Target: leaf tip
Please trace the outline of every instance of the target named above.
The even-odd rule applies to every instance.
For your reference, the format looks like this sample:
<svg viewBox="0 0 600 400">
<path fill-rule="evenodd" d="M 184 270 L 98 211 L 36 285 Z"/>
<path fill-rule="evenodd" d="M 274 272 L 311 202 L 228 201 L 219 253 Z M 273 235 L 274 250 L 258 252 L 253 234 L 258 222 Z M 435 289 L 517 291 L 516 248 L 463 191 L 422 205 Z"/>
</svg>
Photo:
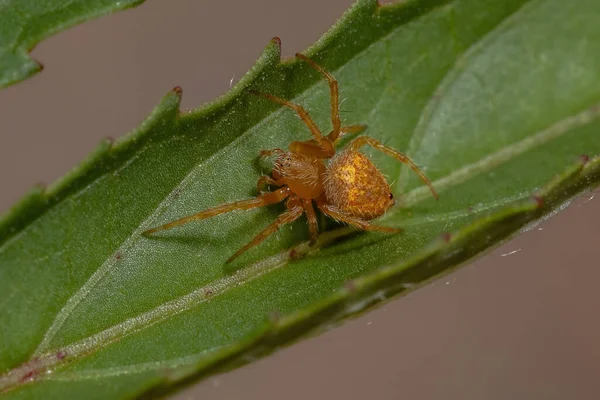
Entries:
<svg viewBox="0 0 600 400">
<path fill-rule="evenodd" d="M 34 73 L 38 73 L 44 70 L 45 66 L 40 62 L 36 60 L 32 59 L 33 67 L 32 72 Z"/>
<path fill-rule="evenodd" d="M 279 52 L 281 52 L 282 44 L 281 40 L 278 36 L 274 36 L 271 40 L 271 44 L 273 45 L 277 48 Z"/>
<path fill-rule="evenodd" d="M 175 86 L 172 90 L 172 92 L 179 98 L 180 102 L 182 98 L 182 88 L 179 86 Z"/>
<path fill-rule="evenodd" d="M 282 58 L 282 42 L 280 38 L 275 35 L 270 41 L 260 58 L 264 58 L 272 62 L 279 63 Z"/>
</svg>

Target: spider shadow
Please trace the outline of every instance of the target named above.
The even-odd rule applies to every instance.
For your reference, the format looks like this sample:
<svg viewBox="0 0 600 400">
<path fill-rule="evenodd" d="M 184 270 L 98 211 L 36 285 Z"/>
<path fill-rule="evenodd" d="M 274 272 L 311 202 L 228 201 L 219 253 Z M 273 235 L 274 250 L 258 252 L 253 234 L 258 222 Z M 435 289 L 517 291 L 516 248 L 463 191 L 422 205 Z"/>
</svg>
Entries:
<svg viewBox="0 0 600 400">
<path fill-rule="evenodd" d="M 264 242 L 242 254 L 239 258 L 229 263 L 223 265 L 223 271 L 227 274 L 233 274 L 240 270 L 245 268 L 266 258 L 273 256 L 279 252 L 288 250 L 308 238 L 308 226 L 305 220 L 301 218 L 288 225 L 290 228 L 284 228 L 277 231 Z M 273 221 L 281 213 L 281 210 L 270 210 Z M 246 240 L 249 241 L 262 230 L 258 229 Z M 267 246 L 267 250 L 260 246 Z"/>
<path fill-rule="evenodd" d="M 203 245 L 213 245 L 217 244 L 222 243 L 222 239 L 211 235 L 203 234 L 198 234 L 196 235 L 192 233 L 185 234 L 177 233 L 155 233 L 150 236 L 144 236 L 149 240 L 166 242 L 175 243 L 186 246 L 198 248 Z"/>
<path fill-rule="evenodd" d="M 269 207 L 262 208 L 261 212 L 245 218 L 234 228 L 230 228 L 226 233 L 214 234 L 219 231 L 219 223 L 213 226 L 212 232 L 205 230 L 191 228 L 176 232 L 170 230 L 168 231 L 155 233 L 149 236 L 143 236 L 149 240 L 153 240 L 169 243 L 174 243 L 185 247 L 187 251 L 203 251 L 209 253 L 224 249 L 224 256 L 230 257 L 239 248 L 254 238 L 269 222 L 273 220 L 284 211 L 285 207 L 279 203 Z M 242 257 L 243 263 L 236 260 L 230 264 L 223 264 L 223 272 L 229 275 L 234 273 L 248 265 L 259 260 L 265 256 L 260 253 L 260 245 L 249 250 L 253 255 L 249 257 Z M 293 234 L 299 232 L 305 233 L 300 228 L 294 225 L 293 232 L 283 232 L 279 231 L 273 235 L 281 240 L 286 247 L 293 245 Z M 237 246 L 230 245 L 231 242 L 237 243 Z M 202 220 L 197 222 L 201 224 Z M 265 218 L 268 222 L 264 222 Z"/>
<path fill-rule="evenodd" d="M 325 259 L 337 256 L 341 256 L 351 253 L 355 253 L 363 249 L 395 239 L 404 234 L 404 232 L 394 233 L 370 232 L 359 230 L 358 229 L 350 233 L 334 240 L 323 247 L 321 252 L 318 253 L 317 257 Z M 334 227 L 347 227 L 344 224 L 334 223 Z"/>
</svg>

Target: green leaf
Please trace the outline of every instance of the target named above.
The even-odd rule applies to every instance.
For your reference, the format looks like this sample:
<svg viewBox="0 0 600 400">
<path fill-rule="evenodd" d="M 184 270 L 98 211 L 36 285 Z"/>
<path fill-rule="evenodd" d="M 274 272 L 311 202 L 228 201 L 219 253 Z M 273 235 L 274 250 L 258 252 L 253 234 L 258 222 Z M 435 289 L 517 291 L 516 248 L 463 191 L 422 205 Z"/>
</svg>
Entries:
<svg viewBox="0 0 600 400">
<path fill-rule="evenodd" d="M 451 269 L 561 207 L 575 195 L 600 183 L 600 139 L 600 25 L 596 20 L 600 7 L 595 1 L 566 2 L 559 0 L 447 1 L 417 0 L 385 6 L 362 0 L 346 13 L 337 25 L 305 53 L 335 74 L 343 91 L 346 124 L 367 123 L 369 134 L 408 154 L 425 169 L 441 195 L 438 202 L 409 170 L 383 155 L 366 151 L 394 184 L 395 195 L 403 201 L 384 216 L 380 223 L 406 229 L 401 235 L 361 233 L 331 225 L 314 247 L 308 247 L 305 221 L 298 221 L 228 266 L 223 262 L 285 209 L 281 206 L 230 214 L 186 225 L 149 238 L 140 235 L 144 230 L 215 205 L 253 196 L 256 179 L 269 168 L 257 157 L 259 150 L 286 146 L 290 141 L 310 138 L 306 127 L 289 111 L 248 93 L 248 87 L 291 99 L 306 106 L 324 132 L 330 129 L 328 88 L 320 76 L 297 59 L 280 62 L 279 42 L 274 39 L 248 74 L 227 95 L 197 111 L 179 114 L 180 89 L 170 92 L 138 130 L 114 143 L 105 143 L 82 165 L 51 187 L 36 189 L 0 222 L 0 335 L 0 385 L 7 398 L 120 398 L 167 393 L 181 383 L 236 366 L 360 312 L 399 293 L 404 293 Z"/>
<path fill-rule="evenodd" d="M 78 23 L 112 12 L 132 7 L 143 2 L 143 0 L 57 0 L 47 1 L 25 0 L 5 0 L 0 3 L 0 66 L 0 88 L 10 85 L 25 79 L 38 72 L 42 69 L 42 65 L 28 57 L 28 53 L 38 43 L 46 37 L 70 27 Z"/>
</svg>

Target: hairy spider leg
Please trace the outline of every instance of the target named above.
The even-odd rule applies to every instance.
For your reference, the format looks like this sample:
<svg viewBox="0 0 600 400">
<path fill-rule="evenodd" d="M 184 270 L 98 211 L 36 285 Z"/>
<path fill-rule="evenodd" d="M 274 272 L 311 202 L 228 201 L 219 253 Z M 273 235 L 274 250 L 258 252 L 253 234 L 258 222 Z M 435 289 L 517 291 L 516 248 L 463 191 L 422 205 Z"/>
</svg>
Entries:
<svg viewBox="0 0 600 400">
<path fill-rule="evenodd" d="M 265 176 L 263 175 L 258 179 L 257 184 L 257 192 L 260 193 L 262 192 L 266 185 L 283 186 L 283 183 L 282 183 L 275 179 L 269 176 Z"/>
<path fill-rule="evenodd" d="M 277 148 L 278 149 L 267 150 L 263 150 L 260 152 L 260 156 L 263 157 L 268 157 L 274 155 L 281 155 L 286 152 L 281 149 Z"/>
<path fill-rule="evenodd" d="M 288 210 L 277 217 L 275 221 L 267 226 L 264 230 L 257 235 L 248 243 L 241 248 L 226 261 L 226 263 L 230 263 L 246 251 L 262 242 L 272 234 L 281 226 L 292 222 L 299 218 L 303 214 L 304 210 L 298 198 L 294 196 L 295 197 L 290 197 L 286 205 Z"/>
<path fill-rule="evenodd" d="M 402 231 L 402 229 L 374 225 L 368 221 L 356 217 L 348 214 L 340 210 L 336 207 L 327 203 L 324 199 L 320 198 L 316 200 L 318 208 L 326 215 L 337 221 L 342 222 L 360 229 L 368 231 L 376 231 L 390 233 L 397 233 Z"/>
<path fill-rule="evenodd" d="M 302 59 L 326 78 L 329 85 L 331 97 L 331 116 L 333 132 L 328 135 L 328 137 L 333 144 L 336 141 L 341 131 L 341 120 L 339 114 L 339 92 L 337 80 L 327 71 L 312 60 L 301 53 L 296 53 L 296 57 Z"/>
<path fill-rule="evenodd" d="M 179 219 L 158 227 L 143 232 L 144 236 L 150 234 L 160 231 L 165 230 L 194 221 L 201 220 L 236 210 L 246 210 L 281 202 L 291 194 L 291 190 L 286 186 L 275 191 L 262 194 L 252 199 L 238 201 L 217 206 L 183 218 Z"/>
<path fill-rule="evenodd" d="M 296 56 L 309 64 L 313 68 L 323 75 L 327 80 L 329 85 L 331 100 L 331 117 L 333 130 L 327 136 L 327 137 L 331 143 L 336 144 L 343 135 L 348 134 L 360 133 L 366 129 L 366 125 L 360 124 L 352 125 L 344 127 L 341 126 L 341 122 L 339 106 L 339 94 L 338 81 L 326 70 L 311 59 L 300 53 L 296 53 Z"/>
<path fill-rule="evenodd" d="M 289 146 L 290 151 L 297 153 L 308 155 L 313 155 L 319 158 L 330 158 L 336 153 L 332 143 L 328 140 L 324 138 L 321 132 L 306 110 L 300 105 L 267 93 L 250 90 L 250 93 L 264 97 L 274 102 L 290 108 L 295 111 L 309 129 L 313 136 L 316 143 L 310 141 L 304 142 L 293 141 Z"/>
<path fill-rule="evenodd" d="M 435 198 L 438 199 L 439 197 L 431 182 L 412 160 L 403 154 L 391 148 L 386 146 L 379 141 L 371 137 L 365 136 L 360 136 L 352 141 L 349 146 L 351 150 L 357 151 L 361 146 L 368 145 L 380 151 L 395 158 L 399 161 L 409 166 L 421 179 L 429 188 Z"/>
<path fill-rule="evenodd" d="M 318 226 L 317 217 L 311 199 L 301 199 L 302 205 L 304 209 L 309 226 L 310 236 L 310 243 L 311 245 L 315 244 L 318 236 Z"/>
<path fill-rule="evenodd" d="M 320 130 L 316 124 L 312 119 L 306 110 L 300 105 L 268 93 L 265 93 L 253 90 L 250 90 L 249 92 L 256 95 L 264 97 L 274 102 L 290 108 L 295 111 L 307 126 L 319 144 L 323 142 L 323 136 Z"/>
<path fill-rule="evenodd" d="M 333 142 L 334 146 L 339 143 L 342 137 L 343 137 L 348 134 L 355 134 L 363 132 L 367 127 L 367 125 L 361 124 L 354 124 L 356 125 L 351 125 L 343 127 L 342 127 L 339 135 L 337 139 Z M 331 136 L 333 132 L 331 132 L 327 137 Z"/>
</svg>

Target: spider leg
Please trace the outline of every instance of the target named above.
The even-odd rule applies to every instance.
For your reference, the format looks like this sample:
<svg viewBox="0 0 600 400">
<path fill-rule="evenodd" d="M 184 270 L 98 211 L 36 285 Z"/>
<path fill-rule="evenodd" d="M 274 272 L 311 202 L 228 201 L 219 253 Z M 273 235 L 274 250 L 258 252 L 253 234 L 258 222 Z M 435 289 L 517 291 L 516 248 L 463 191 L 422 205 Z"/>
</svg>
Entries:
<svg viewBox="0 0 600 400">
<path fill-rule="evenodd" d="M 402 229 L 387 227 L 380 226 L 371 224 L 370 222 L 345 213 L 338 209 L 334 206 L 320 202 L 317 202 L 319 209 L 326 215 L 332 218 L 337 221 L 342 222 L 360 229 L 368 231 L 377 231 L 389 233 L 397 233 L 402 231 Z"/>
<path fill-rule="evenodd" d="M 328 72 L 309 58 L 300 53 L 296 53 L 296 56 L 309 64 L 313 68 L 323 75 L 327 80 L 329 85 L 331 96 L 331 116 L 333 131 L 329 137 L 332 142 L 335 142 L 340 134 L 341 130 L 341 120 L 339 114 L 339 93 L 337 80 Z"/>
<path fill-rule="evenodd" d="M 260 152 L 260 156 L 263 157 L 268 157 L 273 155 L 277 155 L 278 156 L 284 153 L 286 153 L 281 149 L 277 148 L 278 149 L 265 150 L 263 150 Z"/>
<path fill-rule="evenodd" d="M 251 90 L 250 93 L 264 97 L 274 102 L 290 108 L 295 111 L 309 129 L 315 139 L 317 144 L 324 150 L 333 156 L 335 152 L 333 146 L 329 141 L 324 139 L 322 134 L 318 127 L 304 108 L 298 104 L 286 100 L 270 94 Z"/>
<path fill-rule="evenodd" d="M 354 124 L 356 125 L 351 125 L 343 127 L 342 127 L 339 135 L 337 139 L 335 140 L 334 145 L 335 145 L 339 142 L 342 137 L 348 134 L 354 134 L 363 132 L 367 127 L 367 125 L 361 124 Z M 327 137 L 331 139 L 332 136 L 334 132 L 332 131 L 333 132 L 329 133 Z"/>
<path fill-rule="evenodd" d="M 309 225 L 310 235 L 311 239 L 309 240 L 311 245 L 315 244 L 318 236 L 318 224 L 316 214 L 311 199 L 302 199 L 302 205 L 306 214 L 307 220 Z"/>
<path fill-rule="evenodd" d="M 276 231 L 281 226 L 294 221 L 300 217 L 304 210 L 301 205 L 297 203 L 294 199 L 290 199 L 287 204 L 288 209 L 289 210 L 278 216 L 276 220 L 270 224 L 261 232 L 257 235 L 248 243 L 241 248 L 226 261 L 226 263 L 230 263 L 247 250 L 259 244 Z"/>
<path fill-rule="evenodd" d="M 266 185 L 284 186 L 283 185 L 283 184 L 277 180 L 269 176 L 265 176 L 263 175 L 258 179 L 257 186 L 257 193 L 261 193 Z"/>
<path fill-rule="evenodd" d="M 405 155 L 391 148 L 386 146 L 377 140 L 367 136 L 360 136 L 352 141 L 349 146 L 351 150 L 357 151 L 361 146 L 368 145 L 380 151 L 395 158 L 399 161 L 407 165 L 420 177 L 423 182 L 427 184 L 433 195 L 437 200 L 439 197 L 431 182 L 412 160 Z"/>
<path fill-rule="evenodd" d="M 289 150 L 294 153 L 306 155 L 311 156 L 318 158 L 331 158 L 335 154 L 335 150 L 333 149 L 333 145 L 330 144 L 327 148 L 318 144 L 316 141 L 313 140 L 303 141 L 304 142 L 296 141 L 292 142 L 289 146 Z"/>
<path fill-rule="evenodd" d="M 217 206 L 183 218 L 179 219 L 158 227 L 143 232 L 144 235 L 148 235 L 160 231 L 169 229 L 192 221 L 201 220 L 236 210 L 246 210 L 280 202 L 287 198 L 291 193 L 290 189 L 286 186 L 275 191 L 262 194 L 252 199 L 238 201 Z"/>
</svg>

